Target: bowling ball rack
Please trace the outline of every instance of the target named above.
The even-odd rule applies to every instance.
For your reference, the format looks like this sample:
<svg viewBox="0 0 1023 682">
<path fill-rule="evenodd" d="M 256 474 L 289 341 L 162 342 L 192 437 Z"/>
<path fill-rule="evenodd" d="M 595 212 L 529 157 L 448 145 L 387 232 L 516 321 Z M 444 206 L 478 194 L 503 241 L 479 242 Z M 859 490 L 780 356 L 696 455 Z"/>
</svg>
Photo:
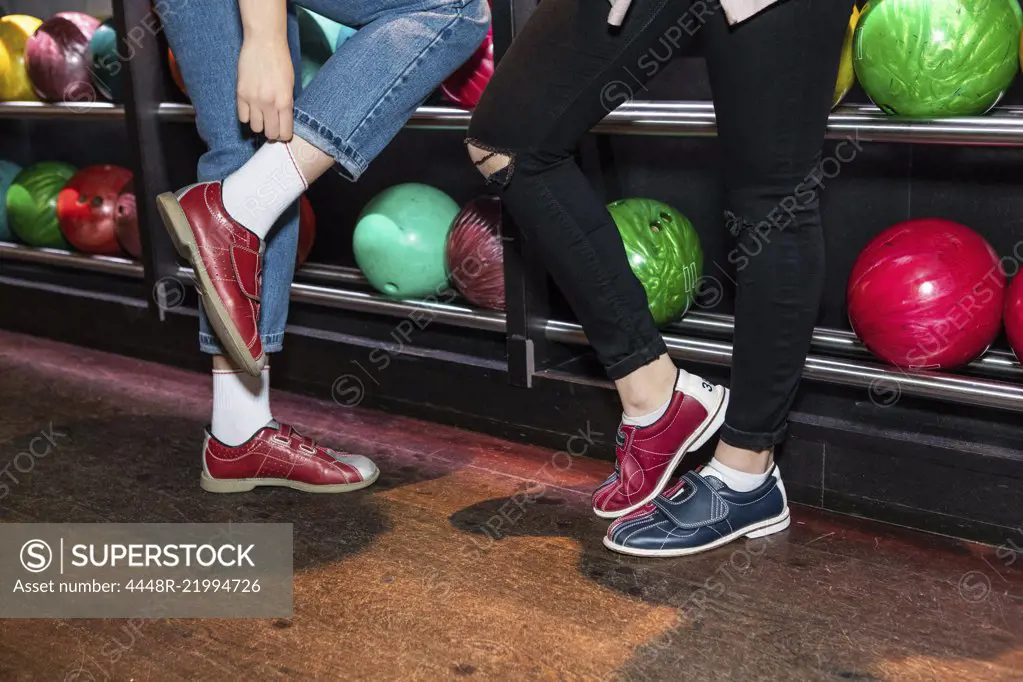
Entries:
<svg viewBox="0 0 1023 682">
<path fill-rule="evenodd" d="M 297 271 L 291 291 L 293 331 L 274 371 L 282 386 L 342 401 L 333 392 L 333 381 L 366 366 L 364 406 L 397 411 L 563 449 L 566 436 L 591 419 L 610 426 L 616 418 L 606 379 L 595 365 L 584 334 L 509 216 L 504 215 L 507 313 L 478 309 L 457 298 L 437 302 L 392 299 L 371 290 L 349 253 L 350 215 L 327 205 L 330 196 L 342 196 L 354 215 L 366 199 L 384 186 L 402 181 L 431 180 L 462 203 L 484 190 L 460 145 L 471 114 L 436 98 L 419 109 L 397 140 L 393 164 L 386 152 L 359 186 L 336 183 L 312 198 L 318 219 L 318 241 L 310 262 Z M 925 500 L 868 500 L 872 471 L 897 472 L 896 457 L 932 462 L 935 482 L 942 467 L 957 466 L 965 442 L 976 442 L 964 467 L 1023 484 L 1023 431 L 1013 430 L 1023 407 L 1023 368 L 1005 347 L 997 346 L 959 372 L 900 371 L 874 359 L 841 319 L 841 305 L 832 304 L 815 332 L 785 454 L 807 474 L 794 474 L 789 489 L 794 501 L 975 539 L 999 542 L 1013 498 L 998 502 L 997 509 L 971 508 L 955 519 L 943 518 L 936 504 Z M 0 243 L 0 328 L 45 335 L 189 367 L 204 368 L 193 349 L 196 306 L 191 272 L 174 253 L 150 202 L 137 202 L 143 249 L 141 260 Z M 837 197 L 825 209 L 825 224 L 838 223 L 862 245 L 872 233 L 901 217 L 905 198 L 885 196 L 871 203 L 866 175 L 872 173 L 888 180 L 922 163 L 935 187 L 947 180 L 941 164 L 920 162 L 952 154 L 975 171 L 993 159 L 1023 159 L 1023 99 L 1017 96 L 984 117 L 905 121 L 892 119 L 868 104 L 847 104 L 831 113 L 828 150 L 838 166 L 823 179 Z M 648 100 L 630 102 L 607 116 L 580 150 L 584 168 L 611 199 L 641 189 L 677 206 L 696 223 L 707 250 L 706 262 L 725 261 L 719 209 L 710 202 L 716 121 L 702 67 L 685 58 L 668 84 L 697 83 L 683 102 L 655 89 Z M 194 110 L 169 79 L 165 43 L 143 44 L 124 72 L 125 105 L 0 103 L 0 129 L 15 122 L 65 122 L 69 125 L 123 121 L 139 196 L 150 197 L 189 182 L 201 145 L 194 130 Z M 664 330 L 670 356 L 712 378 L 727 380 L 732 353 L 731 283 L 719 273 L 720 298 Z M 494 1 L 494 43 L 498 61 L 535 0 Z M 114 6 L 118 30 L 144 21 L 149 0 L 116 0 Z M 829 255 L 837 254 L 836 270 L 847 266 L 858 247 L 829 234 Z M 87 330 L 86 319 L 121 325 L 116 342 Z M 397 159 L 420 155 L 431 174 L 413 178 Z M 659 171 L 668 163 L 682 167 L 679 175 L 661 180 L 641 167 L 648 162 Z M 376 369 L 366 358 L 382 349 L 396 369 Z M 855 203 L 855 214 L 843 224 L 838 201 Z M 927 432 L 926 444 L 908 442 L 913 432 Z M 42 317 L 35 312 L 57 307 L 63 315 Z M 1012 235 L 991 240 L 1004 251 Z"/>
</svg>

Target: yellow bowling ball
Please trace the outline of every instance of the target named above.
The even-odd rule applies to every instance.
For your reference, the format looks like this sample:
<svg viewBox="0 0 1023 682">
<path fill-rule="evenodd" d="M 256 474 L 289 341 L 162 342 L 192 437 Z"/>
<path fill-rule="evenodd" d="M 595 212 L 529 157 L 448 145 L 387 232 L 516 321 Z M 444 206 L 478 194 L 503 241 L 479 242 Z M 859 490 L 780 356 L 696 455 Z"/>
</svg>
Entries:
<svg viewBox="0 0 1023 682">
<path fill-rule="evenodd" d="M 853 64 L 853 40 L 857 23 L 860 15 L 859 9 L 854 6 L 843 44 L 838 76 L 833 99 L 833 108 L 838 106 L 852 88 L 856 80 Z"/>
<path fill-rule="evenodd" d="M 15 14 L 0 18 L 0 101 L 20 101 L 25 100 L 38 101 L 38 97 L 35 93 L 26 71 L 24 57 L 25 43 L 43 21 L 35 17 Z"/>
</svg>

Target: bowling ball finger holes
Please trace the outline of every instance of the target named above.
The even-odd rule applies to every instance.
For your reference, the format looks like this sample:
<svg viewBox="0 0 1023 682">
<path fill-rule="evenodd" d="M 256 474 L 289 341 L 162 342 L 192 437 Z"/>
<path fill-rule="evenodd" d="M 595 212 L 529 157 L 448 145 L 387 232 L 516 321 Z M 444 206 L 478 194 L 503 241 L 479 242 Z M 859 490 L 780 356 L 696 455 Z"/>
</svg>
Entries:
<svg viewBox="0 0 1023 682">
<path fill-rule="evenodd" d="M 664 212 L 659 214 L 658 219 L 650 223 L 651 232 L 658 233 L 664 228 L 664 224 L 670 225 L 672 222 L 672 217 L 668 214 Z"/>
</svg>

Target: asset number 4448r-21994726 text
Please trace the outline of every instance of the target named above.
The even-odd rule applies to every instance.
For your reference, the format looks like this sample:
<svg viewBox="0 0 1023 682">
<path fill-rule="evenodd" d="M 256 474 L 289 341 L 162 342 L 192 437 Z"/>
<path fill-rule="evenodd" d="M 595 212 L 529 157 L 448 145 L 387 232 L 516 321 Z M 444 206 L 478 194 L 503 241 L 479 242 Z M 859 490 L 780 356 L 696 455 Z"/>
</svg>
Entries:
<svg viewBox="0 0 1023 682">
<path fill-rule="evenodd" d="M 124 588 L 131 592 L 184 593 L 228 592 L 233 593 L 257 593 L 261 590 L 258 579 L 187 579 L 179 581 L 172 579 L 155 579 L 143 580 L 130 580 Z"/>
</svg>

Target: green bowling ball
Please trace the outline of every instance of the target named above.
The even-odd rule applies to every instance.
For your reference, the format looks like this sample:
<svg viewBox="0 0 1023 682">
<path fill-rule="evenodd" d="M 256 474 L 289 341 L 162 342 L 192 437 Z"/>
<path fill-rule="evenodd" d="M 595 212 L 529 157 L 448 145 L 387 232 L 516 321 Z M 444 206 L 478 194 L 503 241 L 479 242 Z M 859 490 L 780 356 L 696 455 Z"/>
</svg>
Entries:
<svg viewBox="0 0 1023 682">
<path fill-rule="evenodd" d="M 10 241 L 15 237 L 10 229 L 6 208 L 6 197 L 8 190 L 17 174 L 22 170 L 20 166 L 8 161 L 0 160 L 0 241 Z"/>
<path fill-rule="evenodd" d="M 1009 88 L 1019 69 L 1020 9 L 1015 0 L 868 0 L 858 24 L 854 39 L 854 67 L 859 82 L 877 106 L 890 115 L 930 118 L 983 114 L 994 106 Z"/>
<path fill-rule="evenodd" d="M 354 34 L 355 30 L 326 18 L 300 6 L 297 11 L 301 57 L 302 87 L 307 87 L 323 65 L 342 43 Z"/>
<path fill-rule="evenodd" d="M 400 298 L 416 298 L 438 293 L 447 287 L 445 252 L 447 237 L 459 208 L 458 204 L 443 191 L 424 184 L 407 183 L 394 186 L 382 192 L 369 202 L 358 217 L 353 239 L 353 251 L 357 264 L 371 285 L 381 293 Z"/>
<path fill-rule="evenodd" d="M 8 218 L 12 231 L 27 244 L 40 247 L 70 248 L 60 231 L 56 211 L 57 196 L 76 171 L 76 167 L 60 162 L 41 162 L 26 167 L 16 175 L 7 192 L 6 203 Z"/>
<path fill-rule="evenodd" d="M 670 205 L 651 199 L 633 198 L 613 202 L 607 207 L 621 235 L 631 268 L 645 289 L 651 313 L 659 327 L 680 320 L 693 302 L 697 285 L 703 273 L 703 253 L 698 234 L 690 221 Z"/>
</svg>

